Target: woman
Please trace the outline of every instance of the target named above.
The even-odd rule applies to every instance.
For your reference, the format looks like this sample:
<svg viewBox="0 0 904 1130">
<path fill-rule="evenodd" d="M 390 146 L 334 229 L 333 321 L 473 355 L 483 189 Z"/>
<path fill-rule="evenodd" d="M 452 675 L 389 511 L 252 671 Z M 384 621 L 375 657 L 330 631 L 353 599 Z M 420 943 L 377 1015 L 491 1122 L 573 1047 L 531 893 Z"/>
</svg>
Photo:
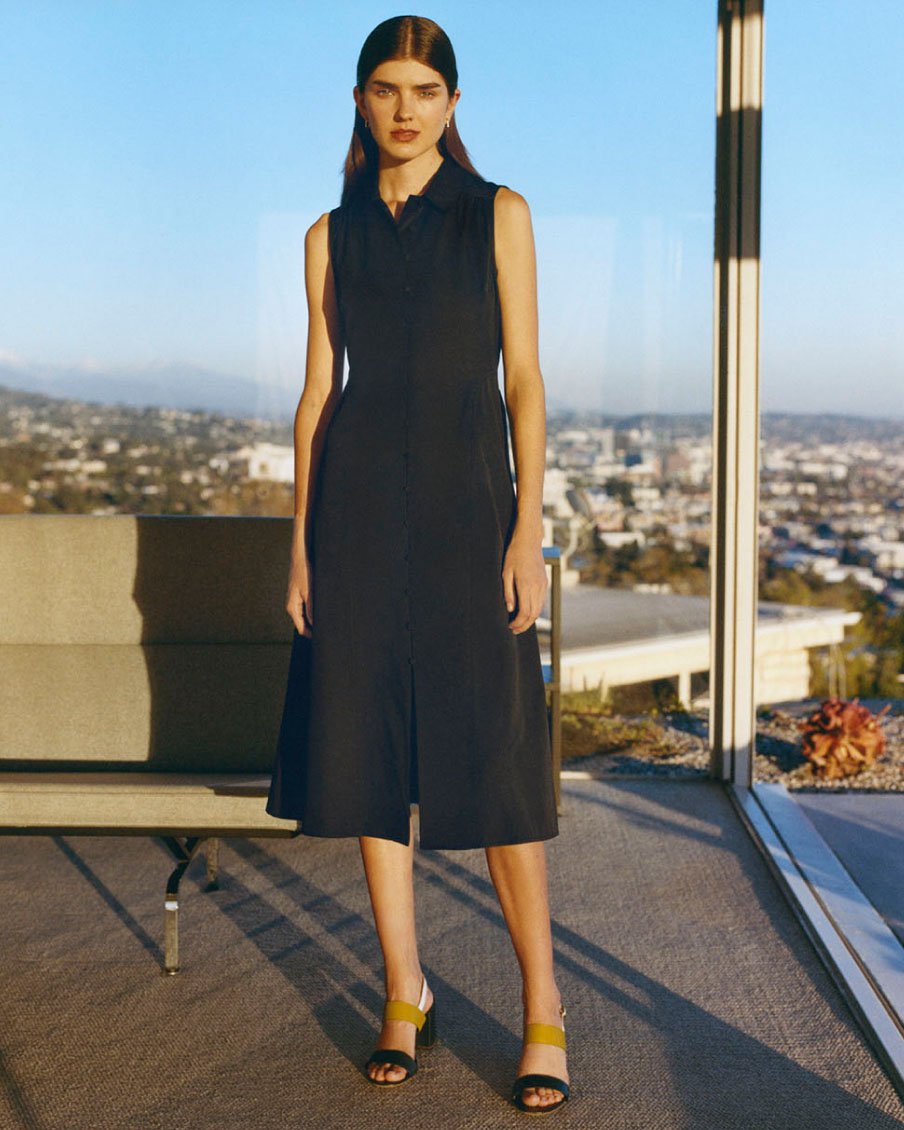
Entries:
<svg viewBox="0 0 904 1130">
<path fill-rule="evenodd" d="M 267 810 L 275 816 L 298 818 L 306 835 L 358 837 L 384 963 L 386 998 L 382 1028 L 365 1073 L 378 1086 L 405 1083 L 417 1070 L 415 1047 L 434 1043 L 436 1006 L 420 965 L 414 928 L 412 803 L 418 804 L 420 847 L 435 849 L 483 848 L 521 971 L 524 1041 L 512 1097 L 519 1110 L 545 1114 L 569 1097 L 561 1000 L 554 977 L 544 841 L 558 834 L 543 680 L 535 626 L 548 587 L 542 549 L 542 487 L 545 459 L 544 387 L 537 356 L 536 270 L 529 208 L 522 195 L 481 178 L 467 156 L 452 115 L 460 96 L 453 47 L 440 27 L 424 17 L 403 16 L 384 21 L 367 37 L 358 60 L 355 122 L 341 204 L 311 226 L 305 242 L 309 329 L 305 384 L 295 420 L 296 513 L 287 600 L 295 631 L 279 745 Z M 507 441 L 506 406 L 511 422 L 518 486 L 515 496 Z M 500 351 L 504 362 L 505 404 L 496 381 Z M 350 373 L 342 390 L 344 352 Z"/>
</svg>

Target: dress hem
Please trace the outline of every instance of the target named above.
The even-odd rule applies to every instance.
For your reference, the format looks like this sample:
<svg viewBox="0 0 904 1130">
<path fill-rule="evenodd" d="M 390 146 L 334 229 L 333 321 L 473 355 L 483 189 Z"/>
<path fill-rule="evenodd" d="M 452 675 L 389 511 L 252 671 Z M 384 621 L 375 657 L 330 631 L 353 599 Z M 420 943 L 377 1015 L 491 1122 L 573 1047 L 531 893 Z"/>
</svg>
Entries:
<svg viewBox="0 0 904 1130">
<path fill-rule="evenodd" d="M 423 843 L 418 832 L 416 843 L 420 849 L 433 851 L 465 851 L 500 846 L 512 846 L 523 843 L 542 842 L 555 838 L 561 833 L 557 826 L 555 831 L 543 830 L 513 839 L 482 838 L 480 842 L 427 842 Z M 325 829 L 305 828 L 301 819 L 294 815 L 276 815 L 268 810 L 268 814 L 280 819 L 289 819 L 298 821 L 300 834 L 311 838 L 330 839 L 356 839 L 362 836 L 378 839 L 383 839 L 406 846 L 409 840 L 387 835 L 381 835 L 368 831 L 329 831 Z M 413 809 L 417 808 L 417 804 L 411 804 Z"/>
</svg>

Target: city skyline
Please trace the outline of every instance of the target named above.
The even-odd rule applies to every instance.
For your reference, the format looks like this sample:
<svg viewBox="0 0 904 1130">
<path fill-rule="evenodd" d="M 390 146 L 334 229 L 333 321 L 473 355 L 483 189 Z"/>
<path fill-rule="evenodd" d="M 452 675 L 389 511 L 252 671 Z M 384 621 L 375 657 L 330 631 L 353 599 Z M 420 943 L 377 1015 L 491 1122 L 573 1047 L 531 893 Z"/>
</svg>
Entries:
<svg viewBox="0 0 904 1130">
<path fill-rule="evenodd" d="M 5 30 L 4 73 L 15 98 L 0 127 L 0 141 L 11 158 L 0 173 L 0 232 L 6 264 L 0 280 L 0 363 L 102 371 L 202 370 L 258 383 L 261 398 L 298 395 L 303 381 L 305 314 L 301 271 L 304 230 L 339 199 L 339 169 L 351 131 L 354 63 L 363 38 L 382 16 L 361 2 L 335 7 L 276 2 L 228 7 L 198 0 L 172 8 L 143 4 L 76 3 L 0 4 Z M 564 3 L 551 24 L 539 3 L 524 4 L 514 25 L 505 5 L 435 5 L 430 14 L 448 30 L 457 52 L 463 97 L 456 113 L 463 138 L 481 174 L 522 191 L 531 205 L 538 252 L 541 363 L 550 401 L 613 413 L 709 411 L 711 394 L 715 5 L 676 1 L 650 22 L 647 10 L 622 0 L 604 7 Z M 865 396 L 882 411 L 898 403 L 904 368 L 904 336 L 897 313 L 904 297 L 903 149 L 893 141 L 894 61 L 904 42 L 890 2 L 855 11 L 849 3 L 812 1 L 766 11 L 762 312 L 763 410 L 863 412 Z"/>
</svg>

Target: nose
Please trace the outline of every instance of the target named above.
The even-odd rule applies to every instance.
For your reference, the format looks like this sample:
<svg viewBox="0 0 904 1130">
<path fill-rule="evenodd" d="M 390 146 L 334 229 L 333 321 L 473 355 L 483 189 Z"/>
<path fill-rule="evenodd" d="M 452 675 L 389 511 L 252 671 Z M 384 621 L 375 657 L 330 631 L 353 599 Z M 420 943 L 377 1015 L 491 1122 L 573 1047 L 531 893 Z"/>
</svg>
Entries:
<svg viewBox="0 0 904 1130">
<path fill-rule="evenodd" d="M 396 112 L 394 116 L 397 120 L 410 120 L 413 116 L 411 108 L 411 104 L 408 96 L 401 94 L 398 103 Z"/>
</svg>

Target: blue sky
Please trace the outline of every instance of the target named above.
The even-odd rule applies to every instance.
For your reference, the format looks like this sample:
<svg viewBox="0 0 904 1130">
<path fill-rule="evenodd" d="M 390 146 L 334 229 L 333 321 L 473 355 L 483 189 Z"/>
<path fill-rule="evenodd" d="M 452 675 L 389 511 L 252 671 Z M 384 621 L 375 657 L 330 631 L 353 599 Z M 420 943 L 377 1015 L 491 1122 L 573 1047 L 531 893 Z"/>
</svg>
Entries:
<svg viewBox="0 0 904 1130">
<path fill-rule="evenodd" d="M 366 33 L 397 9 L 371 4 L 271 0 L 0 0 L 0 257 L 0 361 L 108 369 L 185 364 L 301 391 L 304 358 L 303 233 L 313 219 L 339 202 L 340 169 L 352 127 L 355 60 Z M 523 192 L 531 205 L 538 248 L 542 365 L 550 400 L 619 412 L 711 409 L 715 0 L 528 3 L 437 3 L 424 10 L 450 33 L 458 58 L 462 98 L 456 111 L 460 132 L 481 174 Z M 904 375 L 904 141 L 900 105 L 904 28 L 896 0 L 771 0 L 766 14 L 762 311 L 763 408 L 898 414 Z"/>
</svg>

